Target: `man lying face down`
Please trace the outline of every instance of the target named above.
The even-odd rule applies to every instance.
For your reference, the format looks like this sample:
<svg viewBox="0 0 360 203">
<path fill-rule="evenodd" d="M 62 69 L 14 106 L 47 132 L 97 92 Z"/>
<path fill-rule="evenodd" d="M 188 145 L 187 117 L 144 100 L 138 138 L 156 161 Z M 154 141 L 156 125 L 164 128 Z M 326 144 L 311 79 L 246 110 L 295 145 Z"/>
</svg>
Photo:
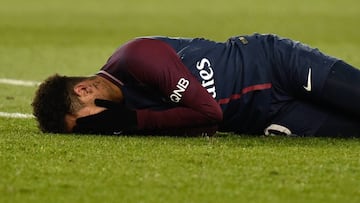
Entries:
<svg viewBox="0 0 360 203">
<path fill-rule="evenodd" d="M 274 35 L 253 34 L 228 38 L 227 42 L 217 42 L 201 38 L 144 37 L 131 40 L 115 51 L 98 73 L 90 77 L 72 77 L 57 75 L 51 76 L 42 83 L 37 91 L 32 106 L 40 128 L 43 132 L 60 133 L 115 134 L 213 135 L 216 131 L 232 132 L 240 134 L 276 134 L 306 136 L 360 136 L 360 71 L 339 59 L 326 55 L 319 51 L 301 43 Z"/>
</svg>

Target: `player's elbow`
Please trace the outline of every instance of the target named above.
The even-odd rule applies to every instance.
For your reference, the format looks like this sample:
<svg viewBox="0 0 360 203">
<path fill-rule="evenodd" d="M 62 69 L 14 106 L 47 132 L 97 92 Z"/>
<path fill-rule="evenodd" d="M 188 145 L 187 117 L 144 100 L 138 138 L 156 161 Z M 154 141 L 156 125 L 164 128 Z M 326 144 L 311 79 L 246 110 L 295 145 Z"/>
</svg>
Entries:
<svg viewBox="0 0 360 203">
<path fill-rule="evenodd" d="M 210 112 L 209 112 L 208 116 L 209 120 L 213 123 L 220 123 L 223 119 L 223 113 L 220 107 L 219 108 L 215 108 Z"/>
</svg>

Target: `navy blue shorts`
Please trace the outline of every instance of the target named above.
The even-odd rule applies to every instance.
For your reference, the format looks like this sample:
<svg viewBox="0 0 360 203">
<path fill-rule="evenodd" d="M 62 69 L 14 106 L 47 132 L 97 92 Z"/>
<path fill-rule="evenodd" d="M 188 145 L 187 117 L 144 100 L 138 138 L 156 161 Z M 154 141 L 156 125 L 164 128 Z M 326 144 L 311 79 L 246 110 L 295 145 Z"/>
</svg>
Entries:
<svg viewBox="0 0 360 203">
<path fill-rule="evenodd" d="M 315 135 L 319 129 L 327 119 L 329 115 L 327 109 L 323 109 L 318 97 L 321 97 L 322 90 L 331 68 L 338 60 L 304 44 L 288 39 L 281 38 L 274 35 L 260 35 L 257 34 L 246 37 L 250 44 L 252 40 L 258 40 L 263 41 L 262 44 L 266 44 L 264 47 L 268 53 L 272 65 L 271 72 L 272 92 L 268 126 L 272 125 L 285 127 L 292 134 L 303 136 L 310 136 Z"/>
</svg>

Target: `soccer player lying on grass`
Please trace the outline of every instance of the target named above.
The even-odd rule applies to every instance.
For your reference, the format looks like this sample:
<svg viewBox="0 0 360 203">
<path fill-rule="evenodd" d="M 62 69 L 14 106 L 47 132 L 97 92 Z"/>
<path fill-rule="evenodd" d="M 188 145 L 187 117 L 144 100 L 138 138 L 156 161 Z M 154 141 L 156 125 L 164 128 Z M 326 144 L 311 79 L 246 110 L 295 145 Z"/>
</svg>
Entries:
<svg viewBox="0 0 360 203">
<path fill-rule="evenodd" d="M 185 38 L 147 37 L 134 39 L 117 49 L 97 74 L 90 77 L 70 77 L 55 75 L 50 77 L 40 85 L 33 102 L 34 113 L 43 132 L 64 133 L 113 134 L 155 134 L 180 135 L 213 134 L 216 130 L 220 131 L 249 134 L 278 134 L 308 136 L 360 136 L 360 71 L 344 62 L 298 42 L 273 35 L 254 35 L 232 37 L 227 42 L 221 43 L 200 38 L 190 39 Z"/>
</svg>

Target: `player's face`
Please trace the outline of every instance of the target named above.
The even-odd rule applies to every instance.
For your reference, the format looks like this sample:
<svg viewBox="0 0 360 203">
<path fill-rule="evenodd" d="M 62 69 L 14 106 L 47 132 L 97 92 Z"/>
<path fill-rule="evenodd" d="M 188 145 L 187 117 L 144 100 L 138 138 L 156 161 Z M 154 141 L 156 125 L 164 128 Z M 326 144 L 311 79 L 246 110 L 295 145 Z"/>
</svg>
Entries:
<svg viewBox="0 0 360 203">
<path fill-rule="evenodd" d="M 74 91 L 78 96 L 79 99 L 86 105 L 94 105 L 94 100 L 97 99 L 101 99 L 119 102 L 122 100 L 122 93 L 120 89 L 115 85 L 109 81 L 101 77 L 97 76 L 92 78 L 91 78 L 82 82 L 81 82 L 74 87 Z"/>
<path fill-rule="evenodd" d="M 99 113 L 106 109 L 103 107 L 99 107 L 94 104 L 95 99 L 101 99 L 113 101 L 117 102 L 121 102 L 123 100 L 123 96 L 121 90 L 115 85 L 109 81 L 101 77 L 97 76 L 84 81 L 79 83 L 74 87 L 74 91 L 77 95 L 79 99 L 83 104 L 83 107 L 73 115 L 66 115 L 65 120 L 67 124 L 68 131 L 71 132 L 71 129 L 75 126 L 77 118 L 83 117 Z"/>
</svg>

